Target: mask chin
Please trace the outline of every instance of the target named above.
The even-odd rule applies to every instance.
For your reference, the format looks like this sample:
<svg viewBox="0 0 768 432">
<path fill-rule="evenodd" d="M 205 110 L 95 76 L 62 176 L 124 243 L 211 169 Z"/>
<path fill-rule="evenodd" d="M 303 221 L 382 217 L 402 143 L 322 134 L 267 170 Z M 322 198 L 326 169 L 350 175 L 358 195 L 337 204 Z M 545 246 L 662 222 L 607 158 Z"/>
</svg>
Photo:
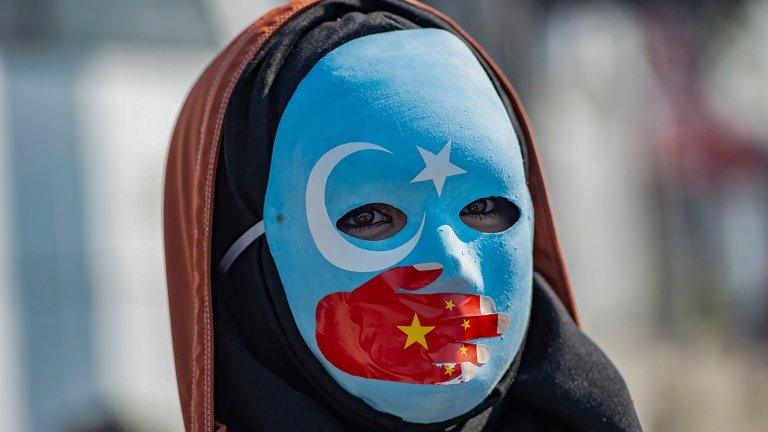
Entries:
<svg viewBox="0 0 768 432">
<path fill-rule="evenodd" d="M 526 185 L 521 149 L 508 114 L 482 66 L 462 41 L 444 30 L 421 29 L 388 32 L 358 38 L 337 48 L 318 61 L 297 87 L 285 110 L 276 134 L 264 210 L 264 227 L 294 321 L 306 345 L 340 386 L 376 409 L 414 423 L 437 423 L 460 416 L 480 407 L 507 374 L 520 349 L 531 311 L 533 206 Z M 380 240 L 367 240 L 340 229 L 339 219 L 367 203 L 383 203 L 397 207 L 407 221 L 397 233 Z M 515 217 L 491 223 L 504 215 L 493 212 L 493 201 L 476 204 L 486 197 L 497 197 L 516 209 Z M 386 218 L 374 215 L 348 223 L 386 222 Z"/>
</svg>

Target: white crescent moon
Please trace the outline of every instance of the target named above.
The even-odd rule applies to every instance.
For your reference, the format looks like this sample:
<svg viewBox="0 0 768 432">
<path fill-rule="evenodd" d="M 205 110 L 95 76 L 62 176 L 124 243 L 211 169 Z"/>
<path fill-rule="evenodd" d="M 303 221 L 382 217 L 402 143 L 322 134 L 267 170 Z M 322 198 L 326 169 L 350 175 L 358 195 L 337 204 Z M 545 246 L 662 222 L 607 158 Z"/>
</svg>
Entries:
<svg viewBox="0 0 768 432">
<path fill-rule="evenodd" d="M 338 163 L 351 154 L 366 150 L 374 150 L 393 153 L 382 147 L 374 144 L 363 142 L 352 142 L 337 146 L 326 153 L 316 162 L 309 175 L 305 199 L 307 219 L 311 235 L 320 253 L 332 264 L 345 270 L 357 272 L 367 272 L 378 271 L 398 263 L 410 253 L 416 245 L 421 235 L 426 217 L 423 217 L 420 226 L 412 238 L 402 245 L 396 248 L 384 251 L 373 251 L 358 247 L 350 243 L 343 237 L 329 217 L 325 201 L 325 193 L 328 176 Z"/>
</svg>

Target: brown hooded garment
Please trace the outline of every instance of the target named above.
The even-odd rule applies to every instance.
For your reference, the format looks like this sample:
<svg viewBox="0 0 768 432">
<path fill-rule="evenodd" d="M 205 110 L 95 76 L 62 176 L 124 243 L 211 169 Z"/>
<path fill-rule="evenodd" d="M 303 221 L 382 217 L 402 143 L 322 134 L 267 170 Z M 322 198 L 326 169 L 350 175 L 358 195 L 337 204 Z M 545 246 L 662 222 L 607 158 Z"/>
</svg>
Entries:
<svg viewBox="0 0 768 432">
<path fill-rule="evenodd" d="M 265 43 L 284 25 L 298 14 L 322 0 L 298 0 L 270 12 L 248 27 L 216 55 L 194 85 L 186 99 L 177 122 L 168 153 L 164 198 L 164 223 L 166 267 L 176 371 L 184 424 L 187 431 L 223 431 L 227 429 L 214 419 L 214 358 L 211 257 L 213 205 L 215 180 L 225 114 L 235 86 L 246 67 Z M 533 200 L 535 214 L 534 267 L 548 282 L 573 319 L 578 323 L 578 317 L 549 202 L 544 178 L 530 123 L 517 95 L 509 82 L 485 51 L 453 21 L 432 8 L 413 0 L 403 0 L 442 19 L 472 45 L 490 67 L 511 101 L 521 125 L 527 152 L 528 184 Z"/>
</svg>

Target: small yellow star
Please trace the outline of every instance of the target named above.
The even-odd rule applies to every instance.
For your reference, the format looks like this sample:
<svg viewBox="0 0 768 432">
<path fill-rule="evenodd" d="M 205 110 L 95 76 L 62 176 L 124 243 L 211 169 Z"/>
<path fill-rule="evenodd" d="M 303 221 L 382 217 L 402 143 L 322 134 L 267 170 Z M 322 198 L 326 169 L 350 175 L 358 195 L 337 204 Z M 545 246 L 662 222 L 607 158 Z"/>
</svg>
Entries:
<svg viewBox="0 0 768 432">
<path fill-rule="evenodd" d="M 446 364 L 445 366 L 444 364 L 445 371 L 444 373 L 450 376 L 454 373 L 454 371 L 455 365 L 451 364 Z"/>
<path fill-rule="evenodd" d="M 407 336 L 407 339 L 405 343 L 404 349 L 407 348 L 414 343 L 418 343 L 425 348 L 428 348 L 425 335 L 434 329 L 436 326 L 422 326 L 419 321 L 417 314 L 415 312 L 410 326 L 397 326 L 397 328 L 404 332 Z"/>
<path fill-rule="evenodd" d="M 445 301 L 445 309 L 452 311 L 455 306 L 455 305 L 452 300 L 453 299 L 447 299 L 449 300 Z"/>
<path fill-rule="evenodd" d="M 468 348 L 466 346 L 462 346 L 459 350 L 461 354 L 461 355 L 466 356 L 468 352 Z"/>
<path fill-rule="evenodd" d="M 460 325 L 464 328 L 465 332 L 470 326 L 469 319 L 464 319 L 462 324 Z"/>
</svg>

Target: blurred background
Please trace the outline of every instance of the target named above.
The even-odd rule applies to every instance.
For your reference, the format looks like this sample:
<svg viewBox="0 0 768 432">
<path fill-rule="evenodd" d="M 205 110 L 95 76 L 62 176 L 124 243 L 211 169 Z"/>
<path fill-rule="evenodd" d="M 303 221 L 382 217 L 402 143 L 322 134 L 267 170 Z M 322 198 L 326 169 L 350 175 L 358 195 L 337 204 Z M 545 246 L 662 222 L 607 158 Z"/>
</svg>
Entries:
<svg viewBox="0 0 768 432">
<path fill-rule="evenodd" d="M 682 1 L 435 0 L 430 2 L 456 19 L 491 52 L 519 91 L 535 126 L 585 329 L 613 359 L 626 378 L 646 431 L 768 431 L 768 25 L 768 0 Z M 0 429 L 18 431 L 178 431 L 182 429 L 173 369 L 162 250 L 161 209 L 163 170 L 170 133 L 186 92 L 213 54 L 247 24 L 280 2 L 273 0 L 0 0 Z"/>
</svg>

